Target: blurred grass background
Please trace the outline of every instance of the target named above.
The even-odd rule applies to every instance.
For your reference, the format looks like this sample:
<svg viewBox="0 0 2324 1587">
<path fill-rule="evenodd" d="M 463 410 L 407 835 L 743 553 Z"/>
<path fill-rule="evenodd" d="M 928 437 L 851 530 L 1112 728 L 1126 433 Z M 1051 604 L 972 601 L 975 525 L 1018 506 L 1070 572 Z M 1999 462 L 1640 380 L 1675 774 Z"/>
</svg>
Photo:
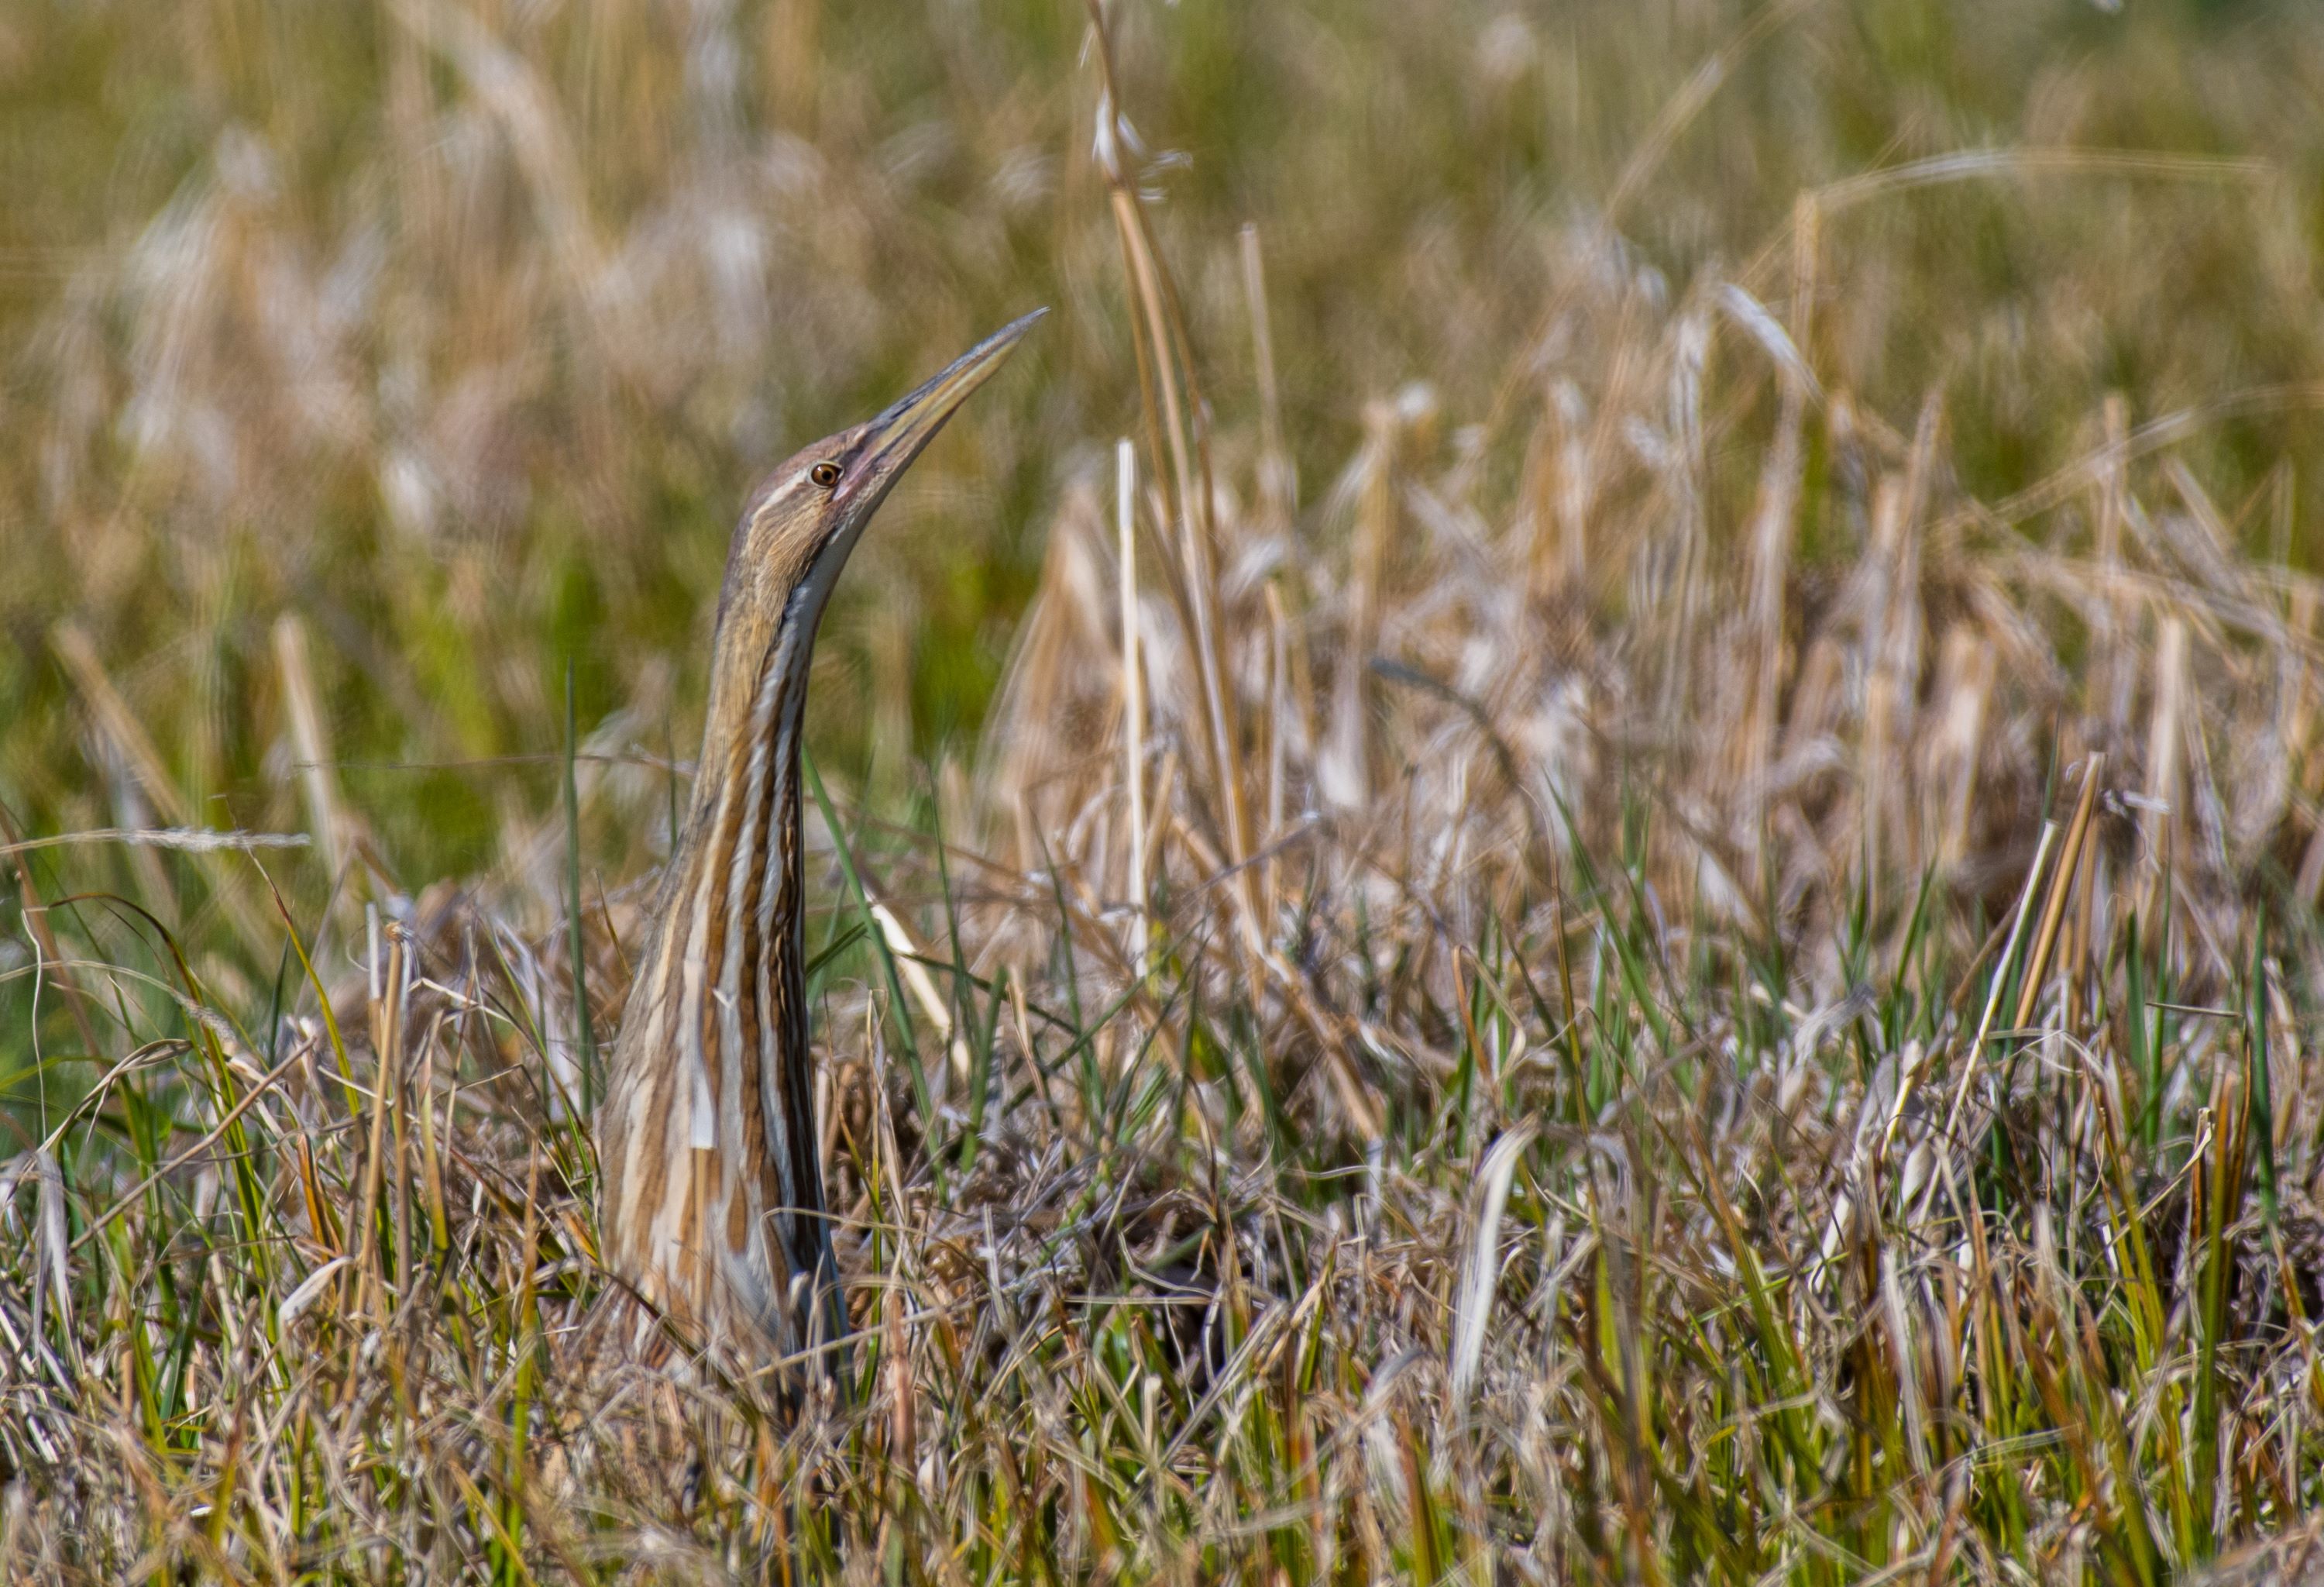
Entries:
<svg viewBox="0 0 2324 1587">
<path fill-rule="evenodd" d="M 1088 149 L 1093 96 L 1081 8 L 1057 1 L 839 6 L 811 0 L 325 6 L 234 0 L 164 6 L 27 3 L 0 15 L 0 798 L 38 831 L 118 824 L 135 788 L 93 760 L 53 626 L 77 623 L 207 826 L 291 824 L 293 769 L 267 637 L 280 613 L 308 621 L 332 752 L 397 875 L 456 874 L 493 863 L 509 812 L 552 798 L 554 766 L 488 761 L 558 751 L 568 660 L 584 733 L 619 709 L 640 747 L 687 755 L 726 529 L 757 468 L 875 407 L 995 323 L 1041 301 L 1065 312 L 913 479 L 843 588 L 819 660 L 813 742 L 851 780 L 904 787 L 914 759 L 975 734 L 1040 562 L 1047 511 L 1135 418 L 1116 244 Z M 2302 5 L 1895 0 L 1757 8 L 1716 0 L 1545 5 L 1182 2 L 1119 7 L 1120 55 L 1216 401 L 1242 417 L 1257 403 L 1234 233 L 1260 227 L 1291 455 L 1318 478 L 1356 444 L 1361 401 L 1425 378 L 1456 422 L 1489 420 L 1574 228 L 1607 225 L 1679 290 L 1707 266 L 1743 271 L 1782 233 L 1799 191 L 1964 149 L 2126 149 L 2255 163 L 2197 171 L 1975 181 L 1867 199 L 1832 216 L 1812 361 L 1895 424 L 1941 389 L 1966 489 L 2000 496 L 2086 448 L 2103 393 L 2128 392 L 2134 420 L 2313 370 L 2324 22 Z M 2279 458 L 2312 459 L 2318 427 L 2299 413 L 2247 416 L 2200 441 L 2196 466 L 2230 501 Z M 2319 469 L 2298 466 L 2296 525 L 2311 523 Z M 2316 566 L 2306 530 L 2278 551 Z"/>
</svg>

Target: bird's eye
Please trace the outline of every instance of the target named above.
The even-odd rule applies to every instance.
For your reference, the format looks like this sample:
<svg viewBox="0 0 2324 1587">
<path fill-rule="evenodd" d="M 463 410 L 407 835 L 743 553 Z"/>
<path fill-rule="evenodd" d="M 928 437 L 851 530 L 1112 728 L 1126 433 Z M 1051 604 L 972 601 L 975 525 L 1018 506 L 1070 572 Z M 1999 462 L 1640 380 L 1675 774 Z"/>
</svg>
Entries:
<svg viewBox="0 0 2324 1587">
<path fill-rule="evenodd" d="M 836 462 L 826 460 L 814 465 L 809 471 L 809 477 L 818 486 L 827 489 L 836 486 L 841 477 L 841 467 Z"/>
</svg>

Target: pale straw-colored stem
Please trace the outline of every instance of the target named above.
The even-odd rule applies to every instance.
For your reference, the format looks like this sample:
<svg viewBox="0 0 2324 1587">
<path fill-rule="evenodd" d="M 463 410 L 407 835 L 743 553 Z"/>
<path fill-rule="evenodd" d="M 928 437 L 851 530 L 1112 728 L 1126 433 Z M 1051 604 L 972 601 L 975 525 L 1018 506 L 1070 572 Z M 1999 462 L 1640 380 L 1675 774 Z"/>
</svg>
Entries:
<svg viewBox="0 0 2324 1587">
<path fill-rule="evenodd" d="M 1266 844 L 1268 854 L 1262 877 L 1264 918 L 1274 921 L 1277 900 L 1277 863 L 1274 851 L 1283 834 L 1287 726 L 1289 719 L 1287 675 L 1289 664 L 1287 622 L 1278 585 L 1270 580 L 1264 592 L 1270 634 L 1269 705 Z"/>
<path fill-rule="evenodd" d="M 309 822 L 337 890 L 344 887 L 349 899 L 358 896 L 363 878 L 350 867 L 353 854 L 346 819 L 332 774 L 330 745 L 309 662 L 305 626 L 296 615 L 286 613 L 278 619 L 272 639 Z"/>
<path fill-rule="evenodd" d="M 1259 482 L 1260 500 L 1269 513 L 1278 521 L 1286 521 L 1296 507 L 1296 475 L 1282 439 L 1281 401 L 1267 300 L 1259 234 L 1256 225 L 1245 224 L 1240 231 L 1240 257 L 1244 287 L 1251 321 L 1256 376 L 1260 398 Z"/>
<path fill-rule="evenodd" d="M 1146 978 L 1148 964 L 1146 820 L 1143 782 L 1144 714 L 1139 667 L 1139 617 L 1134 528 L 1136 471 L 1134 447 L 1126 437 L 1117 442 L 1117 508 L 1126 782 L 1129 803 L 1129 874 L 1135 963 L 1139 980 Z"/>
<path fill-rule="evenodd" d="M 2009 967 L 2018 951 L 2042 882 L 2049 856 L 2060 833 L 2057 822 L 2044 822 L 2034 859 L 2023 890 L 2010 933 L 1993 973 L 1986 1002 L 1976 1033 L 1963 1056 L 1961 1075 L 1950 1107 L 1943 1133 L 1950 1139 L 1956 1128 L 1976 1075 L 1981 1066 L 1983 1048 L 1992 1029 Z M 1899 1104 L 1890 1124 L 1892 1135 L 1896 1117 L 1901 1117 L 1904 1096 L 1900 1091 Z"/>
<path fill-rule="evenodd" d="M 2025 1029 L 2035 1009 L 2094 813 L 2096 796 L 2106 757 L 2101 752 L 2091 757 L 2059 869 L 2049 890 L 2034 950 L 2029 959 L 2013 1022 L 2013 1029 Z"/>
</svg>

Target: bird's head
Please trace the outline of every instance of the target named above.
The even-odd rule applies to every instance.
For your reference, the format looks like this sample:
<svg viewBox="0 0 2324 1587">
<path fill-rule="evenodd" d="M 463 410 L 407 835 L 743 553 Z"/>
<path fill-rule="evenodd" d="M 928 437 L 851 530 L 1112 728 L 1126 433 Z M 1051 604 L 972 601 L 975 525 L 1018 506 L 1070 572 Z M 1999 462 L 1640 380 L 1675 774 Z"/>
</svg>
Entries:
<svg viewBox="0 0 2324 1587">
<path fill-rule="evenodd" d="M 752 494 L 732 540 L 720 602 L 712 682 L 711 729 L 741 728 L 752 715 L 752 704 L 773 673 L 802 675 L 831 589 L 875 511 L 894 484 L 964 401 L 990 377 L 1046 310 L 1035 310 L 990 337 L 881 414 L 804 448 L 771 471 Z"/>
</svg>

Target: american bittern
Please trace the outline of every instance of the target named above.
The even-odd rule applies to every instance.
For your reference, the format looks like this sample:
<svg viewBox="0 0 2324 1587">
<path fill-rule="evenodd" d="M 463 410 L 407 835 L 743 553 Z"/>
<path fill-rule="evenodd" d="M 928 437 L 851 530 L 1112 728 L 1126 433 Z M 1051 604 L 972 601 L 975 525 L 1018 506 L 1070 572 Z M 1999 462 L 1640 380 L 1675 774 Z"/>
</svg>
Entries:
<svg viewBox="0 0 2324 1587">
<path fill-rule="evenodd" d="M 607 1095 L 597 1122 L 603 1183 L 600 1227 L 607 1259 L 648 1301 L 685 1320 L 737 1364 L 758 1365 L 837 1338 L 844 1331 L 814 1116 L 803 939 L 800 742 L 809 663 L 820 618 L 837 577 L 881 501 L 959 404 L 997 369 L 1041 310 L 997 333 L 879 417 L 806 448 L 774 470 L 754 492 L 733 537 L 719 603 L 706 720 L 688 817 L 662 881 L 611 1061 Z"/>
</svg>

